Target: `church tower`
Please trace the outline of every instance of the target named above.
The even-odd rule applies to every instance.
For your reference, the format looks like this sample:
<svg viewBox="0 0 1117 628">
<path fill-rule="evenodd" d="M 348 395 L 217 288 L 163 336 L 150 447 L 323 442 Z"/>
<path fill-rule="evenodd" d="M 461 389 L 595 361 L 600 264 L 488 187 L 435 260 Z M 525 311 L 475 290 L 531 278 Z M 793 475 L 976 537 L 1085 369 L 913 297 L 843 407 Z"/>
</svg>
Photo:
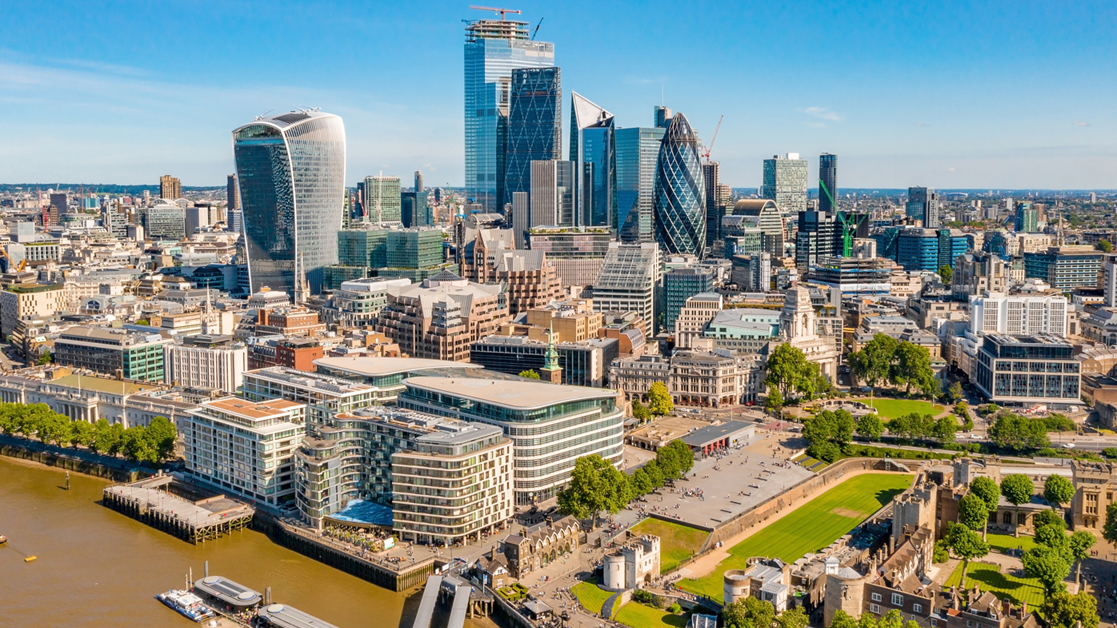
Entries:
<svg viewBox="0 0 1117 628">
<path fill-rule="evenodd" d="M 548 381 L 554 384 L 560 384 L 561 380 L 562 368 L 559 364 L 558 353 L 554 345 L 553 332 L 553 321 L 550 327 L 550 332 L 548 338 L 548 346 L 545 355 L 545 363 L 541 369 L 541 380 Z"/>
</svg>

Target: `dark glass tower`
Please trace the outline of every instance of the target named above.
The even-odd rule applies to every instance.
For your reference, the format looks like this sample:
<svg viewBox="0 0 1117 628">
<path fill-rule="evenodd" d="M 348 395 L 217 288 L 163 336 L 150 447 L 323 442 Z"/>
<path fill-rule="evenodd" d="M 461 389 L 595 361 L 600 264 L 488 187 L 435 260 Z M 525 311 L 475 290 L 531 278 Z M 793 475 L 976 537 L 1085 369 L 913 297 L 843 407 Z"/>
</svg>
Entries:
<svg viewBox="0 0 1117 628">
<path fill-rule="evenodd" d="M 832 154 L 821 154 L 819 161 L 819 210 L 828 213 L 836 211 L 838 194 L 836 168 L 837 156 Z"/>
<path fill-rule="evenodd" d="M 612 226 L 616 214 L 617 166 L 614 115 L 577 93 L 572 91 L 570 158 L 576 165 L 576 205 L 575 218 L 577 226 Z"/>
<path fill-rule="evenodd" d="M 690 254 L 702 257 L 706 249 L 705 189 L 703 172 L 698 153 L 698 137 L 683 114 L 677 113 L 671 119 L 661 144 L 656 169 L 654 205 L 654 228 L 657 241 L 668 254 Z"/>
<path fill-rule="evenodd" d="M 531 193 L 531 161 L 546 161 L 558 159 L 561 151 L 561 82 L 560 69 L 556 67 L 518 69 L 513 70 L 510 91 L 504 196 L 505 203 L 511 203 L 516 192 Z"/>
</svg>

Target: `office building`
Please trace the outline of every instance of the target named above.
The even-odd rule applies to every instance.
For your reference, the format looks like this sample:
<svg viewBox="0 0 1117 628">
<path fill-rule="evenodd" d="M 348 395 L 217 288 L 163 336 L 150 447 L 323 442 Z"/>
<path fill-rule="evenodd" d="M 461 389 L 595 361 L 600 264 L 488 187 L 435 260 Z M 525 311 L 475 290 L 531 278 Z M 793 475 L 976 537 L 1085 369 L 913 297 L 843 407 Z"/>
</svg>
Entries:
<svg viewBox="0 0 1117 628">
<path fill-rule="evenodd" d="M 838 210 L 837 202 L 839 195 L 837 187 L 837 155 L 826 153 L 819 156 L 819 202 L 818 209 L 823 212 L 832 213 Z"/>
<path fill-rule="evenodd" d="M 545 306 L 555 300 L 561 299 L 565 293 L 564 287 L 555 270 L 549 263 L 545 253 L 541 251 L 529 251 L 501 250 L 493 270 L 493 280 L 506 286 L 506 298 L 510 315 L 515 316 L 522 312 Z"/>
<path fill-rule="evenodd" d="M 235 211 L 240 209 L 239 192 L 237 181 L 237 177 L 234 173 L 227 176 L 226 203 L 226 209 L 228 212 Z"/>
<path fill-rule="evenodd" d="M 873 239 L 877 240 L 877 248 L 880 256 L 894 260 L 907 271 L 936 271 L 943 266 L 953 266 L 959 256 L 964 255 L 969 249 L 969 242 L 962 232 L 950 229 L 937 230 L 914 227 L 908 227 L 901 229 L 890 229 L 880 234 L 874 234 Z"/>
<path fill-rule="evenodd" d="M 63 284 L 40 284 L 28 275 L 28 281 L 6 285 L 0 293 L 0 337 L 7 339 L 13 334 L 20 320 L 25 318 L 46 316 L 54 314 L 65 309 L 65 293 Z"/>
<path fill-rule="evenodd" d="M 470 350 L 470 362 L 490 370 L 515 375 L 530 370 L 542 375 L 547 362 L 547 354 L 552 345 L 545 341 L 534 339 L 527 336 L 511 336 L 497 335 L 483 338 L 472 344 Z M 553 347 L 557 354 L 557 362 L 561 370 L 560 377 L 562 384 L 578 386 L 601 387 L 606 384 L 608 364 L 619 356 L 619 342 L 614 339 L 590 338 L 576 342 L 556 341 Z"/>
<path fill-rule="evenodd" d="M 528 23 L 509 20 L 478 20 L 467 23 L 464 56 L 465 174 L 467 202 L 478 204 L 481 212 L 498 212 L 513 199 L 504 197 L 505 164 L 513 69 L 550 68 L 554 66 L 554 47 L 552 43 L 529 40 Z"/>
<path fill-rule="evenodd" d="M 559 227 L 535 227 L 527 237 L 530 250 L 546 253 L 548 262 L 553 267 L 564 286 L 592 286 L 596 281 L 613 238 L 609 229 L 604 227 L 587 228 L 583 230 L 575 230 Z"/>
<path fill-rule="evenodd" d="M 614 227 L 617 181 L 614 115 L 577 93 L 572 91 L 570 152 L 568 157 L 575 165 L 575 224 L 579 226 L 599 226 Z"/>
<path fill-rule="evenodd" d="M 610 382 L 625 398 L 639 400 L 655 382 L 665 383 L 675 402 L 680 405 L 719 407 L 744 403 L 755 400 L 761 382 L 764 360 L 758 355 L 735 356 L 732 352 L 719 349 L 712 352 L 689 350 L 676 351 L 672 356 L 645 356 L 615 360 L 610 369 Z"/>
<path fill-rule="evenodd" d="M 661 263 L 658 245 L 654 243 L 624 244 L 614 242 L 610 244 L 599 275 L 593 286 L 593 304 L 595 312 L 633 312 L 644 321 L 653 336 L 657 327 L 657 307 L 656 300 L 661 282 Z"/>
<path fill-rule="evenodd" d="M 817 265 L 835 254 L 835 243 L 837 239 L 835 232 L 841 233 L 841 227 L 835 224 L 835 215 L 813 210 L 808 210 L 798 213 L 798 230 L 796 236 L 795 265 L 799 270 L 804 271 L 812 266 Z"/>
<path fill-rule="evenodd" d="M 560 226 L 569 227 L 575 225 L 575 180 L 574 161 L 551 160 L 531 162 L 530 222 L 526 224 L 515 224 L 515 210 L 513 217 L 513 231 L 520 233 L 529 233 L 532 228 L 539 226 Z"/>
<path fill-rule="evenodd" d="M 837 288 L 843 296 L 857 296 L 888 295 L 891 290 L 891 275 L 893 271 L 893 262 L 874 256 L 872 257 L 830 257 L 810 267 L 810 282 L 829 288 Z"/>
<path fill-rule="evenodd" d="M 147 240 L 182 240 L 186 235 L 186 220 L 185 209 L 173 204 L 162 204 L 142 210 L 142 223 Z"/>
<path fill-rule="evenodd" d="M 939 200 L 938 195 L 933 189 L 924 187 L 909 187 L 908 198 L 906 205 L 906 215 L 911 218 L 922 221 L 922 226 L 927 229 L 932 229 L 940 227 L 939 210 Z"/>
<path fill-rule="evenodd" d="M 74 326 L 62 332 L 55 341 L 53 359 L 56 364 L 85 368 L 96 372 L 131 380 L 154 382 L 164 382 L 164 345 L 173 342 L 158 334 L 97 327 Z"/>
<path fill-rule="evenodd" d="M 50 207 L 56 209 L 58 214 L 65 214 L 68 210 L 68 194 L 64 193 L 52 193 L 49 195 L 50 203 Z"/>
<path fill-rule="evenodd" d="M 977 354 L 977 376 L 975 382 L 980 392 L 991 402 L 1000 405 L 1031 405 L 1037 403 L 1047 404 L 1051 409 L 1061 409 L 1082 404 L 1080 397 L 1080 362 L 1075 358 L 1073 346 L 1061 337 L 1050 335 L 1020 336 L 1016 337 L 1000 334 L 987 334 Z"/>
<path fill-rule="evenodd" d="M 427 192 L 422 191 L 418 192 L 401 192 L 401 220 L 404 226 L 408 228 L 428 226 L 433 226 L 433 214 L 432 209 L 428 204 Z"/>
<path fill-rule="evenodd" d="M 970 297 L 971 316 L 970 330 L 975 333 L 997 333 L 1020 336 L 1049 334 L 1064 337 L 1067 333 L 1068 302 L 1065 296 L 1045 295 L 1010 295 L 991 293 L 986 296 Z"/>
<path fill-rule="evenodd" d="M 720 294 L 712 292 L 704 292 L 692 296 L 688 298 L 676 317 L 672 329 L 675 335 L 676 348 L 688 348 L 693 346 L 694 340 L 701 336 L 707 326 L 723 308 L 723 300 Z"/>
<path fill-rule="evenodd" d="M 958 296 L 981 296 L 987 293 L 1007 293 L 1009 268 L 1007 262 L 996 254 L 974 252 L 965 254 L 956 259 L 951 284 L 952 293 Z"/>
<path fill-rule="evenodd" d="M 249 401 L 286 400 L 307 404 L 305 420 L 313 428 L 324 425 L 338 413 L 350 413 L 369 406 L 383 403 L 388 395 L 385 391 L 361 382 L 313 372 L 313 366 L 310 372 L 280 366 L 245 371 L 242 389 L 244 398 Z"/>
<path fill-rule="evenodd" d="M 421 192 L 425 191 L 423 175 L 420 170 L 416 170 L 414 174 L 414 192 Z"/>
<path fill-rule="evenodd" d="M 208 206 L 197 206 L 185 208 L 184 213 L 185 224 L 184 235 L 188 237 L 205 228 L 211 226 L 210 209 Z"/>
<path fill-rule="evenodd" d="M 247 369 L 247 347 L 230 336 L 199 335 L 182 338 L 181 344 L 164 344 L 164 381 L 173 386 L 235 393 L 243 383 L 244 374 Z"/>
<path fill-rule="evenodd" d="M 160 177 L 160 197 L 169 200 L 173 200 L 183 198 L 181 182 L 180 180 L 170 175 L 164 175 Z"/>
<path fill-rule="evenodd" d="M 677 113 L 672 117 L 661 145 L 656 168 L 655 191 L 653 209 L 655 237 L 665 254 L 688 254 L 703 258 L 706 248 L 706 237 L 705 192 L 703 175 L 698 152 L 698 137 L 683 114 Z"/>
<path fill-rule="evenodd" d="M 315 361 L 315 366 L 319 374 L 352 381 L 370 386 L 375 389 L 373 395 L 378 405 L 389 405 L 395 403 L 399 394 L 406 390 L 402 382 L 412 376 L 474 376 L 482 370 L 482 366 L 469 363 L 400 357 L 383 357 L 364 355 L 351 355 L 340 357 L 326 357 Z"/>
<path fill-rule="evenodd" d="M 470 343 L 496 332 L 510 317 L 502 286 L 476 284 L 444 270 L 416 285 L 388 288 L 388 305 L 382 311 L 375 328 L 400 345 L 400 351 L 412 357 L 458 361 L 468 360 Z"/>
<path fill-rule="evenodd" d="M 807 161 L 799 158 L 799 153 L 789 153 L 783 156 L 777 155 L 763 161 L 762 185 L 760 191 L 761 198 L 773 200 L 784 216 L 797 216 L 801 212 L 807 210 Z"/>
<path fill-rule="evenodd" d="M 398 176 L 377 175 L 365 177 L 364 182 L 364 204 L 367 222 L 377 225 L 381 225 L 385 223 L 397 223 L 402 221 L 401 196 L 401 182 Z"/>
<path fill-rule="evenodd" d="M 337 239 L 338 261 L 341 266 L 364 267 L 372 269 L 383 268 L 387 266 L 387 242 L 389 230 L 366 224 L 358 224 L 356 229 L 337 231 Z"/>
<path fill-rule="evenodd" d="M 772 259 L 778 260 L 784 257 L 785 230 L 781 210 L 775 201 L 763 199 L 740 199 L 734 206 L 733 215 L 751 217 L 756 219 L 754 225 L 760 229 L 762 234 L 762 249 L 771 255 Z"/>
<path fill-rule="evenodd" d="M 1039 210 L 1035 208 L 1032 202 L 1028 201 L 1022 201 L 1016 206 L 1015 215 L 1015 230 L 1019 233 L 1033 233 L 1039 230 L 1038 225 Z"/>
<path fill-rule="evenodd" d="M 389 285 L 402 286 L 411 284 L 410 279 L 402 278 L 391 279 L 371 278 L 358 278 L 341 281 L 321 311 L 323 321 L 328 324 L 335 324 L 341 327 L 365 327 L 373 325 L 380 312 L 387 304 L 387 290 Z"/>
<path fill-rule="evenodd" d="M 713 290 L 714 286 L 714 273 L 713 268 L 704 266 L 687 266 L 671 269 L 663 274 L 664 297 L 663 306 L 663 328 L 672 332 L 675 328 L 675 322 L 680 312 L 689 299 L 695 295 Z"/>
<path fill-rule="evenodd" d="M 264 286 L 294 295 L 296 263 L 305 274 L 313 293 L 321 290 L 324 266 L 337 263 L 337 233 L 340 229 L 345 187 L 344 181 L 346 153 L 344 124 L 339 116 L 310 109 L 262 117 L 235 130 L 233 134 L 251 292 L 256 293 Z"/>
<path fill-rule="evenodd" d="M 257 403 L 231 397 L 205 402 L 180 420 L 177 427 L 183 439 L 186 474 L 196 479 L 234 494 L 274 507 L 291 503 L 295 498 L 293 453 L 305 434 L 305 404 L 280 399 Z"/>
<path fill-rule="evenodd" d="M 506 381 L 468 378 L 412 377 L 404 382 L 407 389 L 398 399 L 399 407 L 458 419 L 501 427 L 505 436 L 513 441 L 513 484 L 515 506 L 527 506 L 553 498 L 569 483 L 576 459 L 596 454 L 614 465 L 620 465 L 623 452 L 623 409 L 618 408 L 616 392 L 605 389 L 558 385 L 528 380 Z"/>
<path fill-rule="evenodd" d="M 1024 277 L 1041 279 L 1046 282 L 1051 288 L 1060 292 L 1070 292 L 1075 288 L 1084 287 L 1093 288 L 1097 286 L 1098 280 L 1105 254 L 1088 245 L 1070 245 L 1066 246 L 1053 246 L 1042 252 L 1024 252 Z"/>
<path fill-rule="evenodd" d="M 706 246 L 709 250 L 715 241 L 722 239 L 721 224 L 726 214 L 729 198 L 727 187 L 720 184 L 719 178 L 720 170 L 720 162 L 708 162 L 702 165 L 706 196 L 705 201 L 706 225 Z"/>
<path fill-rule="evenodd" d="M 617 129 L 616 135 L 617 192 L 615 229 L 621 242 L 630 243 L 651 242 L 654 238 L 652 222 L 656 165 L 661 144 L 666 128 L 657 126 Z"/>
<path fill-rule="evenodd" d="M 530 193 L 532 188 L 532 162 L 537 161 L 549 161 L 561 158 L 561 80 L 560 69 L 556 67 L 512 69 L 508 108 L 506 166 L 504 182 L 504 203 L 514 202 L 515 193 Z"/>
<path fill-rule="evenodd" d="M 1103 268 L 1103 303 L 1105 307 L 1117 307 L 1117 260 L 1112 255 L 1105 258 Z"/>
</svg>

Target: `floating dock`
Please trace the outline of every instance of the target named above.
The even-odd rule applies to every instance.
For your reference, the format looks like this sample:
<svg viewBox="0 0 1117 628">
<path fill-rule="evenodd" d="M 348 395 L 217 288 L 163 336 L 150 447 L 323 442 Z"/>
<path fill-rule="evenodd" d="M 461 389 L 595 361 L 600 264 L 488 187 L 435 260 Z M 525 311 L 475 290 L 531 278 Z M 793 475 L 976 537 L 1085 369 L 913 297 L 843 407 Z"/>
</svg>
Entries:
<svg viewBox="0 0 1117 628">
<path fill-rule="evenodd" d="M 413 628 L 430 628 L 436 603 L 438 599 L 442 576 L 437 575 L 433 575 L 428 577 L 415 620 L 413 624 Z"/>
<path fill-rule="evenodd" d="M 105 505 L 173 535 L 193 543 L 216 539 L 227 533 L 248 527 L 255 513 L 252 507 L 222 495 L 191 501 L 161 489 L 175 481 L 172 476 L 162 475 L 137 482 L 106 487 L 103 491 L 103 500 Z"/>
<path fill-rule="evenodd" d="M 194 583 L 194 590 L 213 600 L 225 605 L 225 610 L 239 611 L 251 608 L 263 602 L 263 595 L 258 592 L 238 583 L 219 576 L 208 576 Z"/>
<path fill-rule="evenodd" d="M 333 625 L 292 607 L 282 604 L 271 604 L 260 608 L 257 612 L 257 618 L 260 625 L 278 628 L 338 628 Z"/>
</svg>

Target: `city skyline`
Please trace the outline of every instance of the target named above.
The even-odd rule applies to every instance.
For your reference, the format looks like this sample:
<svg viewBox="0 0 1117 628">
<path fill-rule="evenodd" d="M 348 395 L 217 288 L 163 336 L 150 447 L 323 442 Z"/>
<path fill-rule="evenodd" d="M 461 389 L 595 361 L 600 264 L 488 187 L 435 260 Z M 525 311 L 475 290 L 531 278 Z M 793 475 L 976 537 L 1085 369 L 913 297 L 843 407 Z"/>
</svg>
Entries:
<svg viewBox="0 0 1117 628">
<path fill-rule="evenodd" d="M 618 129 L 645 125 L 657 103 L 687 112 L 701 140 L 708 142 L 719 115 L 726 116 L 711 157 L 721 163 L 721 180 L 735 187 L 759 187 L 763 158 L 796 151 L 810 162 L 808 181 L 817 181 L 817 155 L 828 151 L 842 156 L 842 188 L 903 188 L 916 184 L 942 189 L 1022 188 L 1109 189 L 1117 150 L 1112 145 L 1112 88 L 1093 81 L 1115 65 L 1112 44 L 1105 35 L 1115 18 L 1101 3 L 1054 8 L 952 4 L 937 8 L 804 6 L 798 14 L 771 7 L 700 8 L 680 16 L 656 7 L 597 6 L 590 21 L 576 4 L 558 11 L 539 2 L 517 4 L 531 32 L 544 17 L 537 39 L 555 44 L 555 65 L 563 68 L 563 92 L 577 91 L 616 115 Z M 312 10 L 297 5 L 243 27 L 252 6 L 213 9 L 180 7 L 158 13 L 142 5 L 95 9 L 74 5 L 78 21 L 54 23 L 30 6 L 4 6 L 0 15 L 24 34 L 0 49 L 0 86 L 6 93 L 5 147 L 0 150 L 0 182 L 65 181 L 149 183 L 170 172 L 186 187 L 219 185 L 233 169 L 227 129 L 266 111 L 313 105 L 342 116 L 349 134 L 347 185 L 375 172 L 405 176 L 423 169 L 431 186 L 463 186 L 462 20 L 496 17 L 457 3 L 436 3 L 420 19 L 405 7 L 383 7 L 374 18 L 358 15 L 353 4 L 339 3 Z M 171 26 L 189 47 L 166 46 L 165 29 L 135 30 L 134 23 Z M 326 43 L 312 33 L 327 26 L 351 34 Z M 126 33 L 110 46 L 98 45 L 97 31 Z M 283 48 L 263 42 L 272 29 L 284 39 Z M 401 46 L 421 28 L 424 46 Z M 669 40 L 665 55 L 649 54 Z M 1074 98 L 1044 96 L 1063 90 Z M 283 66 L 282 76 L 265 71 Z"/>
</svg>

